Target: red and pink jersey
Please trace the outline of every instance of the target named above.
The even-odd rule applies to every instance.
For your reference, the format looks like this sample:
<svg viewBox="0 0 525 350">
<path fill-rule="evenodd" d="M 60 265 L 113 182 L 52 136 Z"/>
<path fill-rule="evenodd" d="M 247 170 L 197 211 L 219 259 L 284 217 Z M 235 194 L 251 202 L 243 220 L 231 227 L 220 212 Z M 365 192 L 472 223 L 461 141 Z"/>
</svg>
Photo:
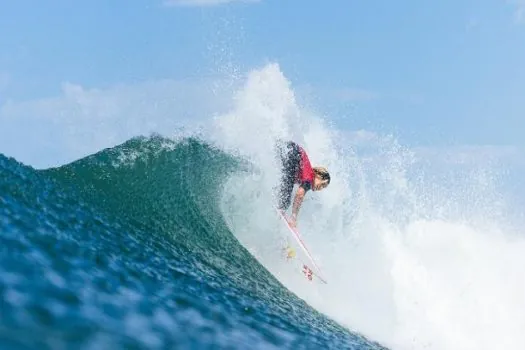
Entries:
<svg viewBox="0 0 525 350">
<path fill-rule="evenodd" d="M 302 147 L 298 147 L 301 155 L 300 169 L 299 172 L 297 180 L 296 178 L 296 183 L 301 184 L 308 182 L 310 186 L 312 186 L 315 175 L 312 167 L 308 157 L 305 151 Z"/>
</svg>

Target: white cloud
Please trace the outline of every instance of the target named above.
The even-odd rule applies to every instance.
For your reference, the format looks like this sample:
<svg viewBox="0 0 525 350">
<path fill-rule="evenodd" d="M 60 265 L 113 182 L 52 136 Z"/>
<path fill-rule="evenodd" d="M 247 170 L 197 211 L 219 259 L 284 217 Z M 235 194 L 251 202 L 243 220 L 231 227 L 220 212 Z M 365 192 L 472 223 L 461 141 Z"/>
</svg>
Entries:
<svg viewBox="0 0 525 350">
<path fill-rule="evenodd" d="M 525 164 L 521 156 L 522 151 L 519 147 L 511 145 L 452 145 L 430 146 L 420 146 L 412 147 L 408 145 L 403 146 L 399 144 L 395 136 L 390 134 L 382 134 L 372 131 L 362 129 L 354 131 L 344 130 L 339 133 L 341 143 L 352 148 L 364 159 L 371 162 L 382 162 L 385 156 L 390 157 L 390 153 L 384 151 L 396 149 L 402 153 L 411 154 L 414 163 L 426 163 L 433 164 L 437 166 L 469 166 L 473 165 L 507 163 L 508 164 Z"/>
<path fill-rule="evenodd" d="M 211 6 L 223 4 L 233 2 L 257 2 L 261 0 L 166 0 L 162 3 L 166 6 Z"/>
<path fill-rule="evenodd" d="M 509 0 L 508 2 L 514 6 L 515 6 L 514 17 L 516 23 L 520 23 L 520 24 L 525 22 L 525 0 Z"/>
<path fill-rule="evenodd" d="M 88 89 L 82 86 L 65 82 L 62 87 L 62 95 L 21 102 L 7 102 L 0 107 L 0 153 L 36 167 L 44 167 L 62 164 L 125 141 L 133 136 L 148 135 L 154 132 L 172 136 L 184 129 L 198 129 L 204 120 L 211 118 L 214 114 L 228 109 L 231 100 L 232 86 L 227 82 L 219 80 L 189 79 L 181 81 L 167 80 L 144 82 L 132 85 L 120 85 L 105 89 Z"/>
</svg>

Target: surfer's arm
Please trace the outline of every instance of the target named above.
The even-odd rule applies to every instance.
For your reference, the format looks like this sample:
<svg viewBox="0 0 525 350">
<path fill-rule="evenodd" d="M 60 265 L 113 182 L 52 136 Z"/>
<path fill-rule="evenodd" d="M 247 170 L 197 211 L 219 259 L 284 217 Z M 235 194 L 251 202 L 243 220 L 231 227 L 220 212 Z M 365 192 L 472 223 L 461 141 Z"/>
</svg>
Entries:
<svg viewBox="0 0 525 350">
<path fill-rule="evenodd" d="M 295 196 L 292 209 L 292 214 L 291 218 L 292 218 L 294 225 L 297 218 L 297 216 L 302 203 L 305 195 L 306 194 L 306 190 L 301 185 L 297 190 Z"/>
</svg>

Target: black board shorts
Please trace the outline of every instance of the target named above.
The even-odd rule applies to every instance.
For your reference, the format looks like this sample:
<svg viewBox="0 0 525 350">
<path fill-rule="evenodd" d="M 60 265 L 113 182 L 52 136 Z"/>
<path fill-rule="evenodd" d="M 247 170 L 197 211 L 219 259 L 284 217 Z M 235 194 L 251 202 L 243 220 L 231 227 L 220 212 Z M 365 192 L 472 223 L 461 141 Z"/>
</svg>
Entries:
<svg viewBox="0 0 525 350">
<path fill-rule="evenodd" d="M 281 162 L 281 179 L 277 195 L 278 203 L 278 208 L 285 211 L 290 205 L 294 185 L 300 171 L 301 157 L 300 147 L 295 143 L 291 141 L 287 142 L 279 142 L 277 145 L 277 149 Z"/>
</svg>

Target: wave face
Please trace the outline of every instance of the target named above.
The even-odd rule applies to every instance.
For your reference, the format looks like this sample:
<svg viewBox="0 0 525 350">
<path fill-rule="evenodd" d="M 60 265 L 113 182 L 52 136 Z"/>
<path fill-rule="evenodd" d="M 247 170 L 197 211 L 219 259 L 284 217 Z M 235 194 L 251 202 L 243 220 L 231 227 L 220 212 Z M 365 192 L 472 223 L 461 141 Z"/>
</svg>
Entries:
<svg viewBox="0 0 525 350">
<path fill-rule="evenodd" d="M 197 139 L 189 138 L 176 142 L 157 136 L 147 138 L 134 138 L 121 145 L 57 168 L 39 171 L 0 155 L 0 308 L 0 347 L 13 349 L 42 348 L 230 348 L 290 348 L 379 349 L 379 345 L 347 330 L 312 308 L 289 291 L 237 241 L 225 220 L 221 203 L 223 186 L 233 175 L 249 171 L 250 165 Z"/>
</svg>

